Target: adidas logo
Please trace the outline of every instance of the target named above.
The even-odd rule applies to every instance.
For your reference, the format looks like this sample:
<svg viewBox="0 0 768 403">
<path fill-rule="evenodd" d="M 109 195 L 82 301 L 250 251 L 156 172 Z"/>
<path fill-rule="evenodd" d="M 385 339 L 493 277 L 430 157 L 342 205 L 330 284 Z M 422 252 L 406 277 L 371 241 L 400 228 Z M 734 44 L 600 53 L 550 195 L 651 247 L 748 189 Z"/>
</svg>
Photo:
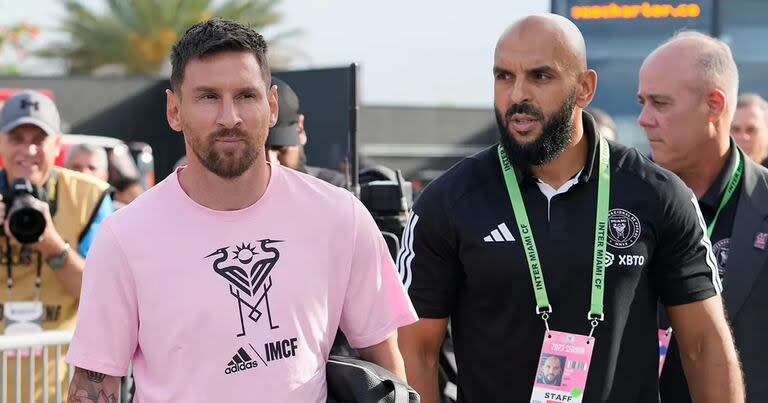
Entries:
<svg viewBox="0 0 768 403">
<path fill-rule="evenodd" d="M 232 359 L 227 365 L 227 367 L 224 372 L 228 375 L 234 373 L 241 371 L 258 367 L 258 362 L 252 359 L 248 354 L 243 348 L 239 348 L 236 354 L 232 358 Z"/>
<path fill-rule="evenodd" d="M 516 240 L 504 222 L 500 223 L 497 228 L 491 231 L 490 235 L 484 237 L 484 242 L 513 242 Z"/>
</svg>

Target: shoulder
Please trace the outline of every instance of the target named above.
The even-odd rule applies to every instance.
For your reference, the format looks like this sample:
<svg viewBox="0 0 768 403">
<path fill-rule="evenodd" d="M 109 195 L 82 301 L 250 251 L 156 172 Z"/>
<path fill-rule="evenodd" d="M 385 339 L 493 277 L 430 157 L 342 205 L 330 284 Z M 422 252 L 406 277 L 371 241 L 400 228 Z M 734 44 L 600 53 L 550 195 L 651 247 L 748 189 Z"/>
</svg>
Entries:
<svg viewBox="0 0 768 403">
<path fill-rule="evenodd" d="M 747 157 L 745 160 L 744 177 L 742 180 L 742 188 L 740 192 L 740 196 L 750 200 L 756 211 L 768 216 L 768 168 L 756 163 Z"/>
<path fill-rule="evenodd" d="M 415 208 L 419 209 L 437 204 L 445 207 L 453 205 L 468 194 L 484 188 L 490 184 L 497 184 L 501 179 L 501 170 L 499 163 L 496 144 L 474 155 L 464 158 L 440 176 L 434 180 L 421 192 L 416 203 Z"/>
<path fill-rule="evenodd" d="M 611 158 L 616 160 L 612 165 L 614 174 L 618 175 L 621 180 L 616 182 L 612 181 L 612 187 L 611 192 L 626 192 L 634 197 L 638 196 L 637 192 L 646 192 L 663 205 L 667 205 L 671 202 L 688 201 L 693 197 L 691 191 L 680 178 L 672 172 L 658 165 L 642 154 L 636 148 L 631 148 L 614 143 L 610 143 L 611 147 Z"/>
<path fill-rule="evenodd" d="M 745 156 L 745 172 L 750 172 L 753 176 L 757 178 L 757 185 L 763 187 L 768 188 L 768 168 L 753 161 L 749 158 Z"/>
<path fill-rule="evenodd" d="M 331 169 L 319 167 L 307 166 L 306 169 L 308 174 L 314 177 L 318 178 L 335 186 L 340 187 L 344 187 L 346 182 L 345 177 L 342 173 Z"/>
<path fill-rule="evenodd" d="M 324 222 L 337 227 L 343 223 L 352 223 L 358 214 L 358 209 L 367 211 L 360 201 L 349 190 L 334 185 L 311 175 L 281 166 L 273 166 L 277 170 L 272 177 L 279 181 L 279 190 L 275 195 L 284 203 L 289 204 L 291 211 L 305 212 L 300 216 L 315 222 Z"/>
<path fill-rule="evenodd" d="M 174 194 L 176 188 L 173 181 L 177 180 L 176 174 L 172 173 L 155 185 L 144 192 L 137 198 L 129 204 L 123 206 L 112 213 L 105 221 L 109 221 L 114 228 L 119 229 L 124 227 L 148 229 L 157 223 L 156 221 L 169 212 L 174 210 Z"/>
<path fill-rule="evenodd" d="M 345 189 L 330 183 L 321 177 L 317 177 L 311 174 L 301 172 L 288 168 L 282 166 L 272 165 L 272 169 L 279 170 L 273 177 L 280 177 L 287 189 L 291 192 L 295 192 L 299 193 L 300 199 L 310 202 L 315 201 L 319 202 L 336 203 L 344 200 L 348 200 L 352 193 Z"/>
<path fill-rule="evenodd" d="M 57 167 L 53 170 L 57 176 L 57 179 L 61 181 L 71 188 L 73 187 L 77 190 L 86 191 L 92 191 L 103 192 L 109 189 L 110 185 L 106 182 L 92 176 L 64 168 Z"/>
</svg>

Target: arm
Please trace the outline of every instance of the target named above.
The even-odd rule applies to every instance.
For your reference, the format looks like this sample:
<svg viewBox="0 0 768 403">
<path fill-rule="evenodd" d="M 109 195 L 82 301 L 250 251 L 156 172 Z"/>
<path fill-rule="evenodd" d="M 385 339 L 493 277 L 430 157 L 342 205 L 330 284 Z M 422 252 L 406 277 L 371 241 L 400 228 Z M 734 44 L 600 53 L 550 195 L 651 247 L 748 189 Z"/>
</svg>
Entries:
<svg viewBox="0 0 768 403">
<path fill-rule="evenodd" d="M 406 373 L 412 387 L 420 394 L 422 403 L 439 403 L 442 392 L 439 390 L 438 381 L 439 356 L 440 350 L 447 328 L 448 318 L 442 319 L 421 319 L 416 323 L 399 329 L 399 344 L 405 363 Z"/>
<path fill-rule="evenodd" d="M 67 403 L 115 403 L 119 401 L 120 378 L 93 371 L 86 370 L 78 367 L 75 371 L 73 378 L 70 384 Z"/>
<path fill-rule="evenodd" d="M 70 249 L 65 265 L 59 269 L 55 271 L 56 276 L 58 280 L 62 285 L 65 291 L 79 298 L 82 285 L 83 273 L 85 264 L 84 260 L 76 250 Z M 53 241 L 48 245 L 39 249 L 42 255 L 44 261 L 50 256 L 59 254 L 64 250 L 65 246 L 64 240 L 56 233 L 58 239 Z"/>
<path fill-rule="evenodd" d="M 397 332 L 393 332 L 389 337 L 380 343 L 369 347 L 358 349 L 358 352 L 363 359 L 376 364 L 388 370 L 400 378 L 401 380 L 406 381 L 406 373 L 403 362 L 402 356 L 398 348 L 398 343 Z"/>
<path fill-rule="evenodd" d="M 716 296 L 700 301 L 682 305 L 668 307 L 667 310 L 679 345 L 681 358 L 693 401 L 697 403 L 711 402 L 716 403 L 740 403 L 745 401 L 745 391 L 737 354 L 726 318 L 720 297 Z"/>
<path fill-rule="evenodd" d="M 97 231 L 100 226 L 106 217 L 112 213 L 112 202 L 109 196 L 105 195 L 98 209 L 94 212 L 94 216 L 86 230 L 85 235 L 81 241 L 78 250 L 70 249 L 65 265 L 59 269 L 55 271 L 58 280 L 63 286 L 66 291 L 79 298 L 81 292 L 83 273 L 85 263 L 83 257 L 86 256 Z M 42 241 L 37 244 L 37 249 L 41 252 L 43 259 L 59 254 L 64 250 L 65 246 L 64 240 L 57 231 L 51 219 L 47 217 L 48 223 Z"/>
</svg>

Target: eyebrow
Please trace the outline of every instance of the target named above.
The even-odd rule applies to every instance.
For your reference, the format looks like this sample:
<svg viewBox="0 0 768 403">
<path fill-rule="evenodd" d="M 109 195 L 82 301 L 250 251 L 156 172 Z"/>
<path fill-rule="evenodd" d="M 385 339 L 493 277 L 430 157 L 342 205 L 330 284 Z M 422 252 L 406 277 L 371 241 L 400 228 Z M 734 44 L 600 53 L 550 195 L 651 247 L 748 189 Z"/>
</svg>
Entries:
<svg viewBox="0 0 768 403">
<path fill-rule="evenodd" d="M 213 92 L 215 93 L 220 92 L 218 88 L 207 86 L 198 86 L 193 89 L 193 92 L 198 93 L 206 93 Z M 238 88 L 235 92 L 239 93 L 250 92 L 256 92 L 257 88 L 253 86 L 245 86 L 247 87 Z"/>
<path fill-rule="evenodd" d="M 496 66 L 495 67 L 494 65 L 493 70 L 494 75 L 502 73 L 507 74 L 511 72 L 503 68 Z"/>
<path fill-rule="evenodd" d="M 667 95 L 657 94 L 649 94 L 645 96 L 641 95 L 643 94 L 638 93 L 637 95 L 638 99 L 646 98 L 649 99 L 656 101 L 671 101 L 672 99 L 671 97 Z"/>
<path fill-rule="evenodd" d="M 556 73 L 556 69 L 554 67 L 547 65 L 541 65 L 543 66 L 538 66 L 533 68 L 529 70 L 529 73 L 534 73 L 532 74 L 541 73 L 548 73 L 552 74 Z"/>
<path fill-rule="evenodd" d="M 555 68 L 549 65 L 540 65 L 527 70 L 527 73 L 531 74 L 542 73 L 547 73 L 554 74 L 558 71 Z M 506 73 L 508 74 L 512 72 L 504 68 L 498 66 L 494 66 L 493 70 L 493 74 Z"/>
<path fill-rule="evenodd" d="M 251 92 L 258 92 L 258 90 L 256 87 L 252 86 L 247 86 L 237 90 L 238 93 Z"/>
</svg>

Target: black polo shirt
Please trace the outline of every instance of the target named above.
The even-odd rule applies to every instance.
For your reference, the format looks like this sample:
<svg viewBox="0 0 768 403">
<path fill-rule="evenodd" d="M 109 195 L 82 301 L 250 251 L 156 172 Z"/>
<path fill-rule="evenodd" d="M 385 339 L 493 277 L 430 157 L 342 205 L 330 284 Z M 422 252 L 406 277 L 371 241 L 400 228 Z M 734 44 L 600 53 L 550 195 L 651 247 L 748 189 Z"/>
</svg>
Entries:
<svg viewBox="0 0 768 403">
<path fill-rule="evenodd" d="M 458 373 L 459 402 L 477 403 L 529 401 L 545 329 L 543 321 L 535 314 L 535 299 L 527 264 L 495 146 L 463 160 L 428 186 L 415 204 L 403 238 L 403 246 L 396 263 L 420 318 L 451 318 Z M 605 297 L 605 319 L 595 331 L 596 342 L 584 402 L 658 402 L 658 379 L 657 300 L 669 305 L 685 304 L 715 296 L 719 290 L 716 269 L 693 193 L 673 174 L 657 166 L 634 150 L 610 143 L 611 183 L 608 256 Z M 586 165 L 567 191 L 546 197 L 535 179 L 519 172 L 521 190 L 540 256 L 546 285 L 553 311 L 549 324 L 555 330 L 586 334 L 590 331 L 587 316 L 590 300 L 598 176 L 596 131 L 591 117 L 584 115 L 584 129 L 590 146 Z"/>
<path fill-rule="evenodd" d="M 713 230 L 711 240 L 721 279 L 727 282 L 727 263 L 730 247 L 731 235 L 742 187 L 741 183 L 739 183 L 730 199 L 723 209 Z M 660 381 L 661 396 L 664 403 L 682 403 L 691 402 L 687 381 L 684 374 L 677 344 L 673 334 L 667 357 Z M 711 186 L 699 200 L 700 209 L 707 225 L 712 222 L 723 198 L 729 181 L 737 169 L 739 161 L 738 149 L 732 138 L 728 157 L 722 169 Z M 662 326 L 668 326 L 668 320 L 662 311 Z"/>
</svg>

